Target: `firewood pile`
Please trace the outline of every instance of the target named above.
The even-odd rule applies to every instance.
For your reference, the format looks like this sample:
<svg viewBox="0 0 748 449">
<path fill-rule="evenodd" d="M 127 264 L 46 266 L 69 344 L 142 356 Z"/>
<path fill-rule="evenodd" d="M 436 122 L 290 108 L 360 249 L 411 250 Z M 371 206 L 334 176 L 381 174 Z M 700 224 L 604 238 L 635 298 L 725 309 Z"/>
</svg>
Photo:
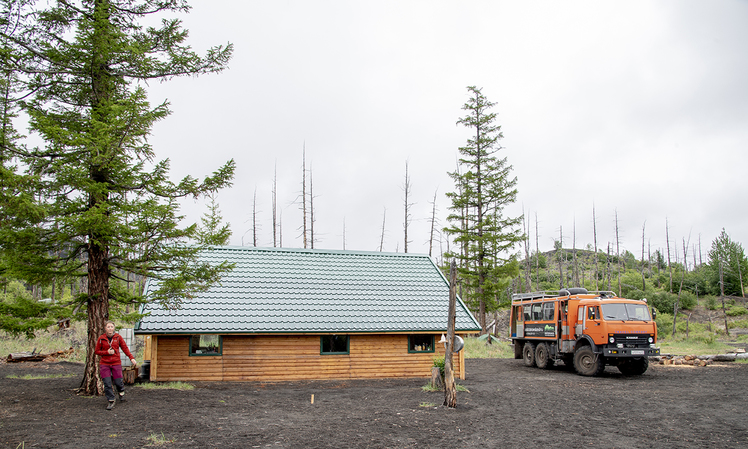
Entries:
<svg viewBox="0 0 748 449">
<path fill-rule="evenodd" d="M 725 354 L 711 355 L 703 355 L 699 356 L 693 355 L 687 355 L 683 356 L 675 355 L 664 355 L 660 357 L 659 364 L 663 365 L 696 366 L 702 367 L 710 365 L 716 362 L 732 362 L 738 360 L 746 360 L 748 357 L 744 349 L 739 349 L 734 352 Z"/>
<path fill-rule="evenodd" d="M 6 362 L 12 363 L 23 362 L 37 362 L 41 361 L 48 362 L 53 362 L 70 356 L 73 352 L 72 346 L 70 349 L 47 353 L 37 353 L 35 348 L 30 352 L 12 353 L 6 358 Z"/>
<path fill-rule="evenodd" d="M 708 359 L 703 356 L 700 357 L 692 355 L 687 355 L 685 356 L 674 356 L 664 357 L 660 360 L 660 364 L 665 365 L 682 365 L 699 366 L 703 367 L 713 363 L 712 359 Z"/>
</svg>

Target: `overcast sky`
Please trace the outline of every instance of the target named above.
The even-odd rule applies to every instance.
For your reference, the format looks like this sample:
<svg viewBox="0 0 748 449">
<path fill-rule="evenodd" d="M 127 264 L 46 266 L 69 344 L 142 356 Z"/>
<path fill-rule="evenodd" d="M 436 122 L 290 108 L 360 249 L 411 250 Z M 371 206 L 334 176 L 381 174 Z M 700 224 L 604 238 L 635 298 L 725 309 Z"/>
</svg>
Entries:
<svg viewBox="0 0 748 449">
<path fill-rule="evenodd" d="M 234 43 L 235 53 L 228 70 L 217 75 L 178 79 L 148 87 L 153 104 L 168 99 L 174 114 L 155 126 L 151 141 L 159 158 L 171 158 L 173 177 L 205 176 L 233 157 L 238 165 L 234 186 L 218 194 L 222 215 L 232 225 L 232 245 L 253 245 L 252 196 L 257 192 L 258 246 L 272 246 L 272 180 L 277 166 L 278 204 L 282 217 L 282 241 L 284 247 L 302 247 L 300 202 L 303 147 L 313 177 L 316 248 L 342 249 L 345 234 L 345 249 L 378 251 L 384 218 L 384 251 L 403 251 L 405 161 L 409 163 L 413 202 L 409 252 L 427 253 L 432 200 L 436 193 L 439 225 L 445 227 L 448 203 L 444 195 L 455 187 L 446 173 L 455 169 L 459 146 L 464 145 L 471 131 L 456 125 L 470 85 L 478 86 L 495 107 L 504 137 L 499 155 L 507 157 L 518 180 L 518 202 L 505 212 L 513 217 L 528 212 L 534 249 L 536 217 L 541 251 L 550 250 L 563 229 L 564 247 L 571 247 L 575 229 L 577 248 L 592 244 L 592 209 L 596 209 L 599 248 L 615 242 L 615 216 L 617 212 L 622 247 L 641 257 L 642 225 L 649 246 L 664 249 L 667 218 L 671 243 L 682 256 L 683 239 L 690 240 L 688 260 L 700 238 L 703 254 L 722 228 L 745 247 L 748 243 L 748 1 L 628 1 L 624 2 L 492 1 L 198 1 L 184 20 L 193 48 L 202 51 L 211 45 Z M 188 201 L 183 210 L 193 222 L 205 212 L 205 203 Z"/>
</svg>

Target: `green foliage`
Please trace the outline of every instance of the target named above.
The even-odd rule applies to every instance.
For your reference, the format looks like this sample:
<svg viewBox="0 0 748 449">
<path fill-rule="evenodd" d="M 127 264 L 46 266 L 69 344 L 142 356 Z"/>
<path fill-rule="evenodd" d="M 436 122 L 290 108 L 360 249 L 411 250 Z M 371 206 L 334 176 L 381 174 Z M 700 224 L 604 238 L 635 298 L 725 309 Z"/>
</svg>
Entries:
<svg viewBox="0 0 748 449">
<path fill-rule="evenodd" d="M 19 295 L 14 298 L 7 299 L 0 303 L 0 329 L 5 331 L 16 337 L 23 335 L 29 339 L 34 338 L 36 330 L 44 329 L 54 324 L 56 320 L 50 317 L 56 306 L 36 301 L 23 295 Z"/>
<path fill-rule="evenodd" d="M 672 314 L 674 310 L 674 305 L 678 298 L 676 294 L 671 293 L 662 291 L 658 291 L 653 294 L 649 299 L 649 303 L 660 312 L 670 313 L 672 319 Z"/>
<path fill-rule="evenodd" d="M 707 282 L 710 293 L 716 295 L 720 295 L 720 271 L 724 282 L 724 295 L 742 296 L 741 276 L 746 283 L 748 270 L 748 260 L 745 255 L 742 245 L 732 240 L 723 228 L 720 234 L 712 243 L 711 248 L 708 253 L 709 261 L 709 270 L 707 274 Z"/>
<path fill-rule="evenodd" d="M 685 290 L 681 292 L 680 299 L 680 309 L 693 310 L 697 303 L 697 297 L 692 293 Z"/>
<path fill-rule="evenodd" d="M 709 310 L 715 310 L 718 308 L 718 304 L 717 297 L 713 296 L 709 296 L 705 297 L 705 307 Z"/>
<path fill-rule="evenodd" d="M 434 357 L 433 360 L 433 365 L 431 366 L 437 367 L 439 368 L 441 377 L 443 378 L 444 376 L 445 362 L 445 357 Z"/>
<path fill-rule="evenodd" d="M 745 308 L 747 307 L 736 305 L 731 305 L 725 312 L 727 316 L 731 316 L 732 317 L 736 316 L 740 316 L 748 314 L 748 309 Z"/>
<path fill-rule="evenodd" d="M 512 279 L 518 275 L 519 269 L 512 254 L 514 246 L 523 240 L 523 236 L 518 228 L 522 217 L 508 218 L 503 216 L 503 211 L 506 206 L 516 201 L 516 177 L 511 176 L 511 168 L 506 159 L 497 157 L 497 153 L 501 148 L 498 141 L 503 137 L 499 126 L 495 124 L 497 114 L 489 111 L 495 104 L 488 101 L 479 88 L 468 86 L 470 99 L 461 108 L 468 113 L 456 122 L 470 129 L 470 137 L 465 146 L 459 148 L 460 157 L 458 170 L 449 174 L 455 183 L 455 191 L 446 193 L 451 200 L 449 220 L 450 224 L 444 231 L 453 236 L 457 249 L 445 257 L 456 258 L 459 276 L 464 284 L 463 298 L 473 310 L 479 310 L 481 323 L 485 322 L 485 312 L 496 310 L 500 301 L 499 296 Z"/>
<path fill-rule="evenodd" d="M 221 215 L 215 192 L 208 193 L 209 201 L 208 210 L 201 219 L 202 226 L 198 227 L 196 233 L 196 239 L 200 244 L 217 246 L 228 245 L 232 233 L 229 224 L 222 225 L 223 218 Z"/>
</svg>

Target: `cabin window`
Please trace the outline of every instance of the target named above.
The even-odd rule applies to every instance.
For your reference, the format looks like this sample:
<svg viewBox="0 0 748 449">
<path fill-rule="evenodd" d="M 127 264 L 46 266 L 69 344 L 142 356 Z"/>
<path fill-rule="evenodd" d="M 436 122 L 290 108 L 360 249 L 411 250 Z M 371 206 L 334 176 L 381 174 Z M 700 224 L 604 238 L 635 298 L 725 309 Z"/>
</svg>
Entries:
<svg viewBox="0 0 748 449">
<path fill-rule="evenodd" d="M 411 353 L 430 352 L 434 352 L 434 335 L 408 335 L 408 352 Z"/>
<path fill-rule="evenodd" d="M 532 304 L 532 320 L 533 320 L 537 321 L 542 319 L 542 304 L 540 303 L 535 303 L 537 304 Z"/>
<path fill-rule="evenodd" d="M 201 334 L 199 335 L 192 335 L 190 338 L 190 356 L 195 355 L 199 356 L 206 355 L 211 356 L 222 355 L 222 337 L 214 334 Z"/>
<path fill-rule="evenodd" d="M 320 337 L 321 354 L 349 354 L 349 336 L 345 335 L 326 335 Z"/>
<path fill-rule="evenodd" d="M 532 319 L 531 314 L 531 309 L 530 305 L 525 305 L 524 307 L 523 305 L 524 315 L 524 321 L 529 321 Z"/>
<path fill-rule="evenodd" d="M 552 302 L 545 302 L 547 303 L 543 303 L 543 310 L 542 314 L 543 316 L 542 320 L 553 320 L 554 318 L 555 312 L 555 304 Z"/>
<path fill-rule="evenodd" d="M 598 320 L 600 317 L 598 307 L 594 306 L 588 306 L 588 319 L 594 320 Z"/>
</svg>

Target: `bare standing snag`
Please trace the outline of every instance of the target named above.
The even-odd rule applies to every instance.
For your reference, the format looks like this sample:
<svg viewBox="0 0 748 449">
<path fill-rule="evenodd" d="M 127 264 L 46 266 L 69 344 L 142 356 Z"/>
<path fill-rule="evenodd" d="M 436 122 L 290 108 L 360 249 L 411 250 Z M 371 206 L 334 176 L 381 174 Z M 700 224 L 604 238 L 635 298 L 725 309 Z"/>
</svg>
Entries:
<svg viewBox="0 0 748 449">
<path fill-rule="evenodd" d="M 560 360 L 568 366 L 572 365 L 580 375 L 593 376 L 600 374 L 606 365 L 616 366 L 625 375 L 642 375 L 648 368 L 648 357 L 661 354 L 655 345 L 657 340 L 657 328 L 645 300 L 632 300 L 617 297 L 612 291 L 589 292 L 583 288 L 572 288 L 554 292 L 539 292 L 513 295 L 510 324 L 516 359 L 523 359 L 526 365 L 547 369 Z"/>
</svg>

